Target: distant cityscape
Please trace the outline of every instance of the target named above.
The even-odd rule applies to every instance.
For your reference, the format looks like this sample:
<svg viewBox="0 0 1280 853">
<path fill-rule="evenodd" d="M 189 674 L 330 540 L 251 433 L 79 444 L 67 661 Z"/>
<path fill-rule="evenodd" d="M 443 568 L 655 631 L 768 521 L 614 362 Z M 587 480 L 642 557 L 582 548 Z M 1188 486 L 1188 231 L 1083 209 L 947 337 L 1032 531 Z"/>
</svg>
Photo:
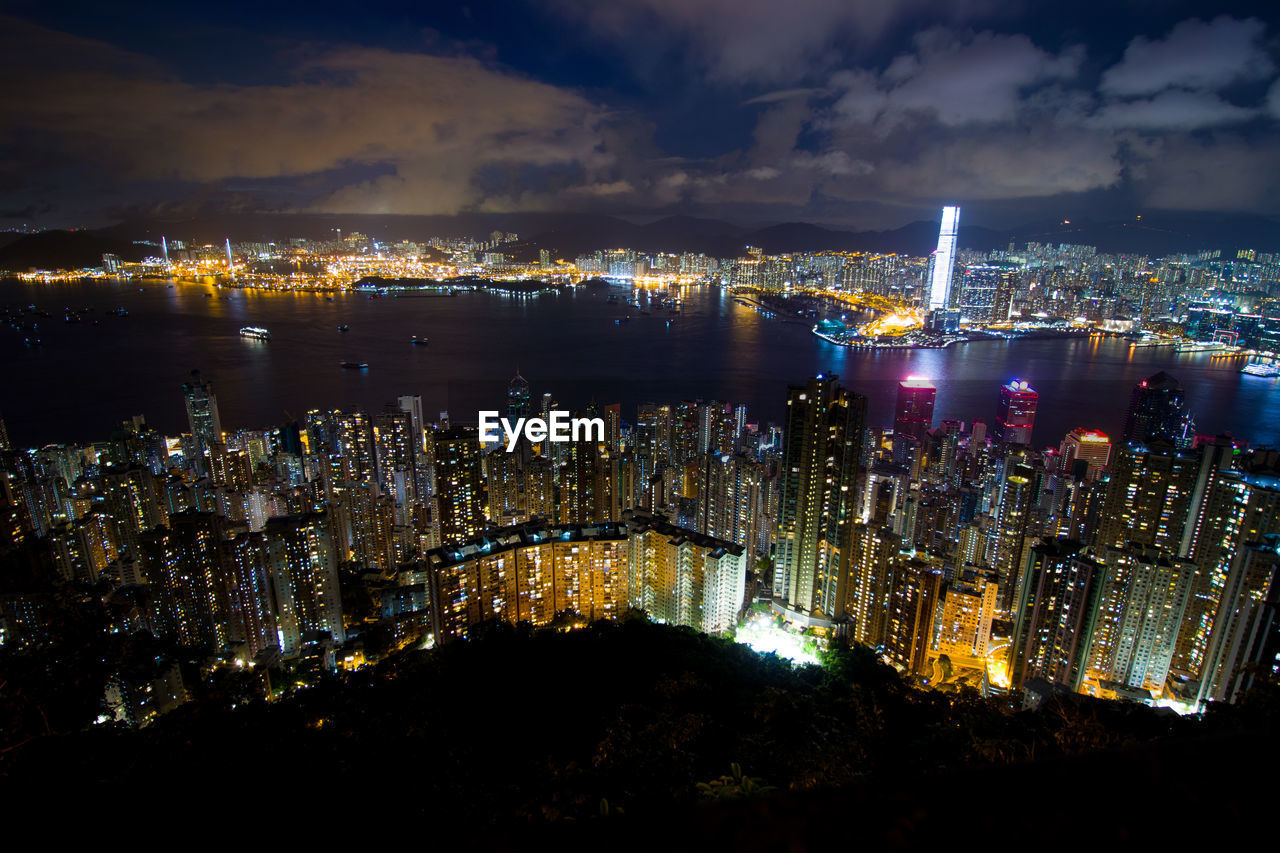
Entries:
<svg viewBox="0 0 1280 853">
<path fill-rule="evenodd" d="M 331 239 L 196 245 L 163 237 L 150 256 L 134 263 L 106 253 L 98 268 L 13 271 L 24 282 L 51 282 L 102 277 L 125 280 L 203 281 L 227 287 L 289 291 L 355 290 L 372 294 L 449 293 L 481 287 L 532 292 L 600 279 L 678 298 L 682 286 L 711 285 L 731 288 L 745 304 L 772 317 L 809 322 L 814 333 L 839 345 L 873 348 L 938 347 L 975 339 L 1051 335 L 1121 334 L 1137 344 L 1258 356 L 1253 371 L 1276 376 L 1275 355 L 1280 352 L 1280 255 L 1252 250 L 1187 252 L 1161 257 L 1100 253 L 1090 246 L 1031 243 L 991 252 L 970 251 L 956 245 L 961 208 L 946 207 L 936 251 L 926 257 L 838 251 L 768 255 L 750 245 L 736 258 L 717 258 L 698 253 L 647 253 L 619 247 L 564 259 L 521 239 L 519 234 L 496 231 L 485 237 L 387 241 L 336 229 Z"/>
</svg>

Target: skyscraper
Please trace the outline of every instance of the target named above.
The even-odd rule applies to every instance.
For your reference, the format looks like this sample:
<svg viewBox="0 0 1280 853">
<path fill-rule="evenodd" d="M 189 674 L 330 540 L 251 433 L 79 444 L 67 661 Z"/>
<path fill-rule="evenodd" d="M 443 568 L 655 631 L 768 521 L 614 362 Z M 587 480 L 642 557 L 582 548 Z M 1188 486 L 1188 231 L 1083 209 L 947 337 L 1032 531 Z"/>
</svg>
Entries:
<svg viewBox="0 0 1280 853">
<path fill-rule="evenodd" d="M 1064 475 L 1069 475 L 1076 460 L 1084 460 L 1087 464 L 1086 479 L 1095 480 L 1109 464 L 1112 446 L 1109 437 L 1100 430 L 1078 427 L 1070 432 L 1064 439 L 1060 447 L 1061 460 L 1060 469 Z"/>
<path fill-rule="evenodd" d="M 1013 380 L 1001 387 L 996 422 L 993 431 L 993 437 L 997 443 L 1030 445 L 1038 402 L 1038 393 L 1025 381 Z"/>
<path fill-rule="evenodd" d="M 894 431 L 895 435 L 912 435 L 919 439 L 923 440 L 925 433 L 931 428 L 937 389 L 928 379 L 913 376 L 899 383 L 895 413 Z"/>
<path fill-rule="evenodd" d="M 201 380 L 199 371 L 192 371 L 190 381 L 183 386 L 187 412 L 196 458 L 188 463 L 200 475 L 207 475 L 209 471 L 208 457 L 213 448 L 222 442 L 222 430 L 216 397 L 211 382 Z"/>
<path fill-rule="evenodd" d="M 1098 678 L 1160 693 L 1163 689 L 1190 594 L 1196 569 L 1192 561 L 1173 557 L 1160 549 L 1134 543 L 1122 549 L 1101 548 L 1100 560 L 1107 568 L 1102 603 L 1094 633 L 1090 674 Z"/>
<path fill-rule="evenodd" d="M 437 488 L 438 516 L 442 543 L 453 543 L 472 538 L 480 534 L 486 526 L 484 507 L 485 497 L 477 429 L 456 427 L 446 430 L 437 431 L 434 436 L 435 483 Z"/>
<path fill-rule="evenodd" d="M 337 559 L 326 515 L 322 512 L 303 515 L 273 518 L 268 521 L 265 536 L 267 558 L 277 609 L 277 627 L 284 655 L 291 656 L 299 653 L 304 645 L 316 639 L 319 632 L 327 632 L 336 646 L 346 640 L 338 583 Z"/>
<path fill-rule="evenodd" d="M 528 383 L 517 370 L 516 375 L 509 381 L 507 393 L 507 415 L 513 419 L 529 417 L 531 413 L 530 391 Z"/>
<path fill-rule="evenodd" d="M 996 301 L 1000 275 L 1004 267 L 994 264 L 980 263 L 965 265 L 962 270 L 958 291 L 957 307 L 963 319 L 970 322 L 979 323 L 993 322 L 996 318 Z"/>
<path fill-rule="evenodd" d="M 1123 441 L 1145 443 L 1156 441 L 1170 442 L 1179 447 L 1190 447 L 1194 437 L 1194 426 L 1191 415 L 1187 407 L 1182 387 L 1175 378 L 1161 371 L 1137 384 L 1133 389 L 1123 434 Z"/>
<path fill-rule="evenodd" d="M 949 303 L 955 257 L 960 208 L 956 206 L 943 207 L 941 225 L 937 248 L 931 260 L 929 306 L 931 310 L 947 309 Z"/>
<path fill-rule="evenodd" d="M 1046 539 L 1034 546 L 1026 558 L 1025 576 L 1013 615 L 1015 624 L 1011 650 L 1011 678 L 1014 688 L 1021 688 L 1027 679 L 1039 677 L 1076 691 L 1082 683 L 1089 658 L 1094 629 L 1101 603 L 1104 567 L 1083 553 L 1084 543 L 1076 540 Z"/>
<path fill-rule="evenodd" d="M 865 425 L 866 398 L 838 386 L 836 376 L 819 375 L 804 386 L 788 388 L 785 440 L 785 452 L 777 550 L 775 597 L 787 611 L 803 620 L 822 621 L 844 617 L 849 543 L 856 512 L 857 485 Z"/>
</svg>

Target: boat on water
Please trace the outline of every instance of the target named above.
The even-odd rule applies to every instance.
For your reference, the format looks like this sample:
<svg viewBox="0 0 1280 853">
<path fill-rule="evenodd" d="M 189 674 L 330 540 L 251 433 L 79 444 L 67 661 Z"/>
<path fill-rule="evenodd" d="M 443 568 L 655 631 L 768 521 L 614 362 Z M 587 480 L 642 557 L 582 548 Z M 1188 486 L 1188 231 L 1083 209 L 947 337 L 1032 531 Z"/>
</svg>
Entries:
<svg viewBox="0 0 1280 853">
<path fill-rule="evenodd" d="M 240 328 L 240 335 L 243 337 L 261 340 L 269 340 L 271 336 L 268 330 L 261 327 L 248 326 Z"/>
<path fill-rule="evenodd" d="M 370 366 L 365 362 L 343 362 L 341 366 L 346 369 L 359 370 L 366 370 Z"/>
<path fill-rule="evenodd" d="M 1186 342 L 1176 345 L 1176 352 L 1181 353 L 1214 352 L 1223 352 L 1232 349 L 1229 345 L 1221 342 Z"/>
<path fill-rule="evenodd" d="M 413 336 L 410 342 L 412 345 L 425 346 L 429 344 L 429 338 L 423 337 Z"/>
<path fill-rule="evenodd" d="M 1280 364 L 1258 362 L 1249 364 L 1242 368 L 1241 373 L 1251 375 L 1270 378 L 1280 376 Z"/>
<path fill-rule="evenodd" d="M 337 326 L 337 331 L 341 333 L 345 333 L 345 332 L 349 331 L 349 325 L 345 324 Z"/>
</svg>

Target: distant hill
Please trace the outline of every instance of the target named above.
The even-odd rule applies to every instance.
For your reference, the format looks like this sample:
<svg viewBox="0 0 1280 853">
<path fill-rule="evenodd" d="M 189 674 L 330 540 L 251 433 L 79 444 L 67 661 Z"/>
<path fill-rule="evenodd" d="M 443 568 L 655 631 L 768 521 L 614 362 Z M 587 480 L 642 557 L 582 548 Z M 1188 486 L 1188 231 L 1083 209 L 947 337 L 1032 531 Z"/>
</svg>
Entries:
<svg viewBox="0 0 1280 853">
<path fill-rule="evenodd" d="M 137 245 L 130 240 L 112 236 L 100 231 L 69 231 L 53 230 L 23 236 L 0 247 L 0 269 L 12 272 L 25 272 L 31 269 L 73 269 L 101 266 L 103 253 L 113 253 L 128 261 L 136 261 L 156 253 L 153 248 Z"/>
</svg>

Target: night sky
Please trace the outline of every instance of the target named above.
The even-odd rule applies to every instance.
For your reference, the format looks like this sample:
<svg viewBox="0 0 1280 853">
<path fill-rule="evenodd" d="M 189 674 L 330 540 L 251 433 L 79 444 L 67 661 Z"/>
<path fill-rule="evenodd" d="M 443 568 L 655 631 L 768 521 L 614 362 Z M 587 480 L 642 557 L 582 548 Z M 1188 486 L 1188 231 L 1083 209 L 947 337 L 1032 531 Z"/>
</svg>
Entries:
<svg viewBox="0 0 1280 853">
<path fill-rule="evenodd" d="M 930 215 L 944 202 L 964 204 L 967 222 L 1002 225 L 1029 218 L 1123 215 L 1155 210 L 1280 214 L 1280 17 L 1277 4 L 1138 2 L 1077 3 L 877 0 L 518 0 L 462 4 L 311 1 L 219 4 L 0 2 L 0 227 L 98 225 L 133 216 L 269 211 L 451 214 L 466 211 L 596 211 L 637 216 L 681 212 L 751 223 L 798 220 L 850 227 L 893 227 Z"/>
</svg>

